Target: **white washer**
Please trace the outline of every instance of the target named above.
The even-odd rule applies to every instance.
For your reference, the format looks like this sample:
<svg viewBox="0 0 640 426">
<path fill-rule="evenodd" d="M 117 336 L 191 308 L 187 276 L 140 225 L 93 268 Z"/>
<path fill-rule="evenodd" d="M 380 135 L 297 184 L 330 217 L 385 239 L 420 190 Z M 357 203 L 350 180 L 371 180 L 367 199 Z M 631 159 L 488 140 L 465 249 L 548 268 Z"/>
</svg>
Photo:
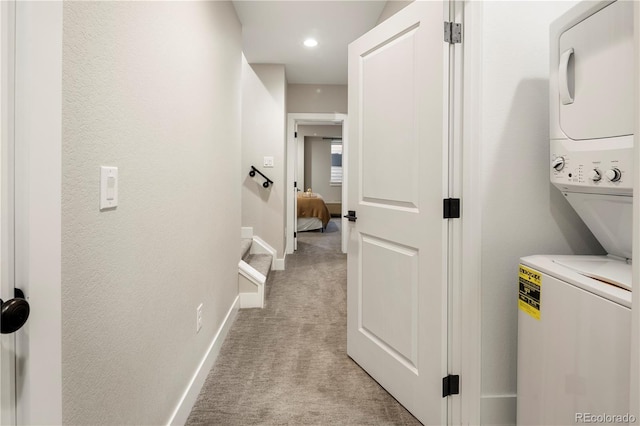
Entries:
<svg viewBox="0 0 640 426">
<path fill-rule="evenodd" d="M 605 256 L 529 256 L 521 259 L 520 297 L 527 306 L 535 306 L 535 298 L 539 301 L 538 310 L 518 309 L 518 387 L 517 412 L 519 425 L 568 425 L 586 422 L 586 416 L 614 415 L 625 416 L 628 412 L 631 315 L 631 291 L 588 277 L 605 274 L 627 288 L 631 287 L 631 264 Z M 539 294 L 534 294 L 533 288 L 539 279 Z M 616 419 L 604 419 L 603 424 L 614 424 Z"/>
<path fill-rule="evenodd" d="M 607 252 L 608 256 L 529 256 L 521 259 L 519 273 L 517 421 L 519 425 L 566 425 L 586 423 L 617 424 L 628 422 L 631 321 L 631 270 L 632 248 L 634 111 L 633 84 L 634 56 L 633 1 L 583 1 L 553 22 L 550 31 L 550 180 L 562 193 Z"/>
</svg>

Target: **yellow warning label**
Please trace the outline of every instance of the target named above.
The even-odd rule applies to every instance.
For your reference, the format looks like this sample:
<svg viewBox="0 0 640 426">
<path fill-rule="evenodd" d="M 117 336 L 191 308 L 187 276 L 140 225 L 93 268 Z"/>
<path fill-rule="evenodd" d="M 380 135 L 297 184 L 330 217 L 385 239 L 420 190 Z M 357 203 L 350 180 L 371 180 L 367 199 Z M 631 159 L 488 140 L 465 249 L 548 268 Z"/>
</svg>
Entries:
<svg viewBox="0 0 640 426">
<path fill-rule="evenodd" d="M 538 320 L 540 319 L 540 315 L 541 277 L 540 273 L 523 265 L 519 265 L 519 298 L 518 303 L 519 309 Z"/>
</svg>

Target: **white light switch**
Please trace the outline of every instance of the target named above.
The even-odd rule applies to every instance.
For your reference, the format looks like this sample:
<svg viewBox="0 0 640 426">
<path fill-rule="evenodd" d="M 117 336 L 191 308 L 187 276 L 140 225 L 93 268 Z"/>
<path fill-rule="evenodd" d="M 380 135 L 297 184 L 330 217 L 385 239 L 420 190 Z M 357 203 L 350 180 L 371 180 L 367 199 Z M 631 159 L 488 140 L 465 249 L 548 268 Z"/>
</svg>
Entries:
<svg viewBox="0 0 640 426">
<path fill-rule="evenodd" d="M 263 166 L 266 167 L 273 168 L 274 166 L 274 157 L 270 156 L 268 157 L 264 157 L 264 161 Z"/>
<path fill-rule="evenodd" d="M 115 208 L 118 202 L 118 167 L 109 167 L 101 166 L 100 191 L 100 210 Z"/>
</svg>

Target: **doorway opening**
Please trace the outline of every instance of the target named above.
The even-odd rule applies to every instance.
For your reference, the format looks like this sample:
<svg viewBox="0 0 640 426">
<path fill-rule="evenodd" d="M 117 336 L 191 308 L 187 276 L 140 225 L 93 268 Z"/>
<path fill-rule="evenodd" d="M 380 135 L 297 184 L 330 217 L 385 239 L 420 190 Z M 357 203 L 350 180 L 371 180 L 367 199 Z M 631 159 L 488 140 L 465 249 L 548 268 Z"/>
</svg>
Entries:
<svg viewBox="0 0 640 426">
<path fill-rule="evenodd" d="M 297 248 L 297 237 L 299 232 L 340 232 L 340 251 L 346 253 L 346 235 L 341 232 L 347 204 L 347 157 L 348 153 L 347 134 L 347 115 L 328 113 L 289 113 L 288 117 L 287 136 L 287 220 L 286 228 L 287 254 L 293 254 Z M 306 214 L 312 211 L 316 213 Z"/>
</svg>

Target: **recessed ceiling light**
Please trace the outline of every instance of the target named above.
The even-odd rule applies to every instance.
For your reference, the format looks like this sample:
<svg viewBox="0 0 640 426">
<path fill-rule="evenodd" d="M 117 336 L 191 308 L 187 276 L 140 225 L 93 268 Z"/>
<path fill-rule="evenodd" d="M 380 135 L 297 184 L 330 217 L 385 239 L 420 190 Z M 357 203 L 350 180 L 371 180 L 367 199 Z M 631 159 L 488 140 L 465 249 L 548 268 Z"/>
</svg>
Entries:
<svg viewBox="0 0 640 426">
<path fill-rule="evenodd" d="M 314 47 L 318 45 L 318 41 L 312 38 L 309 38 L 304 41 L 304 45 L 308 47 Z"/>
</svg>

